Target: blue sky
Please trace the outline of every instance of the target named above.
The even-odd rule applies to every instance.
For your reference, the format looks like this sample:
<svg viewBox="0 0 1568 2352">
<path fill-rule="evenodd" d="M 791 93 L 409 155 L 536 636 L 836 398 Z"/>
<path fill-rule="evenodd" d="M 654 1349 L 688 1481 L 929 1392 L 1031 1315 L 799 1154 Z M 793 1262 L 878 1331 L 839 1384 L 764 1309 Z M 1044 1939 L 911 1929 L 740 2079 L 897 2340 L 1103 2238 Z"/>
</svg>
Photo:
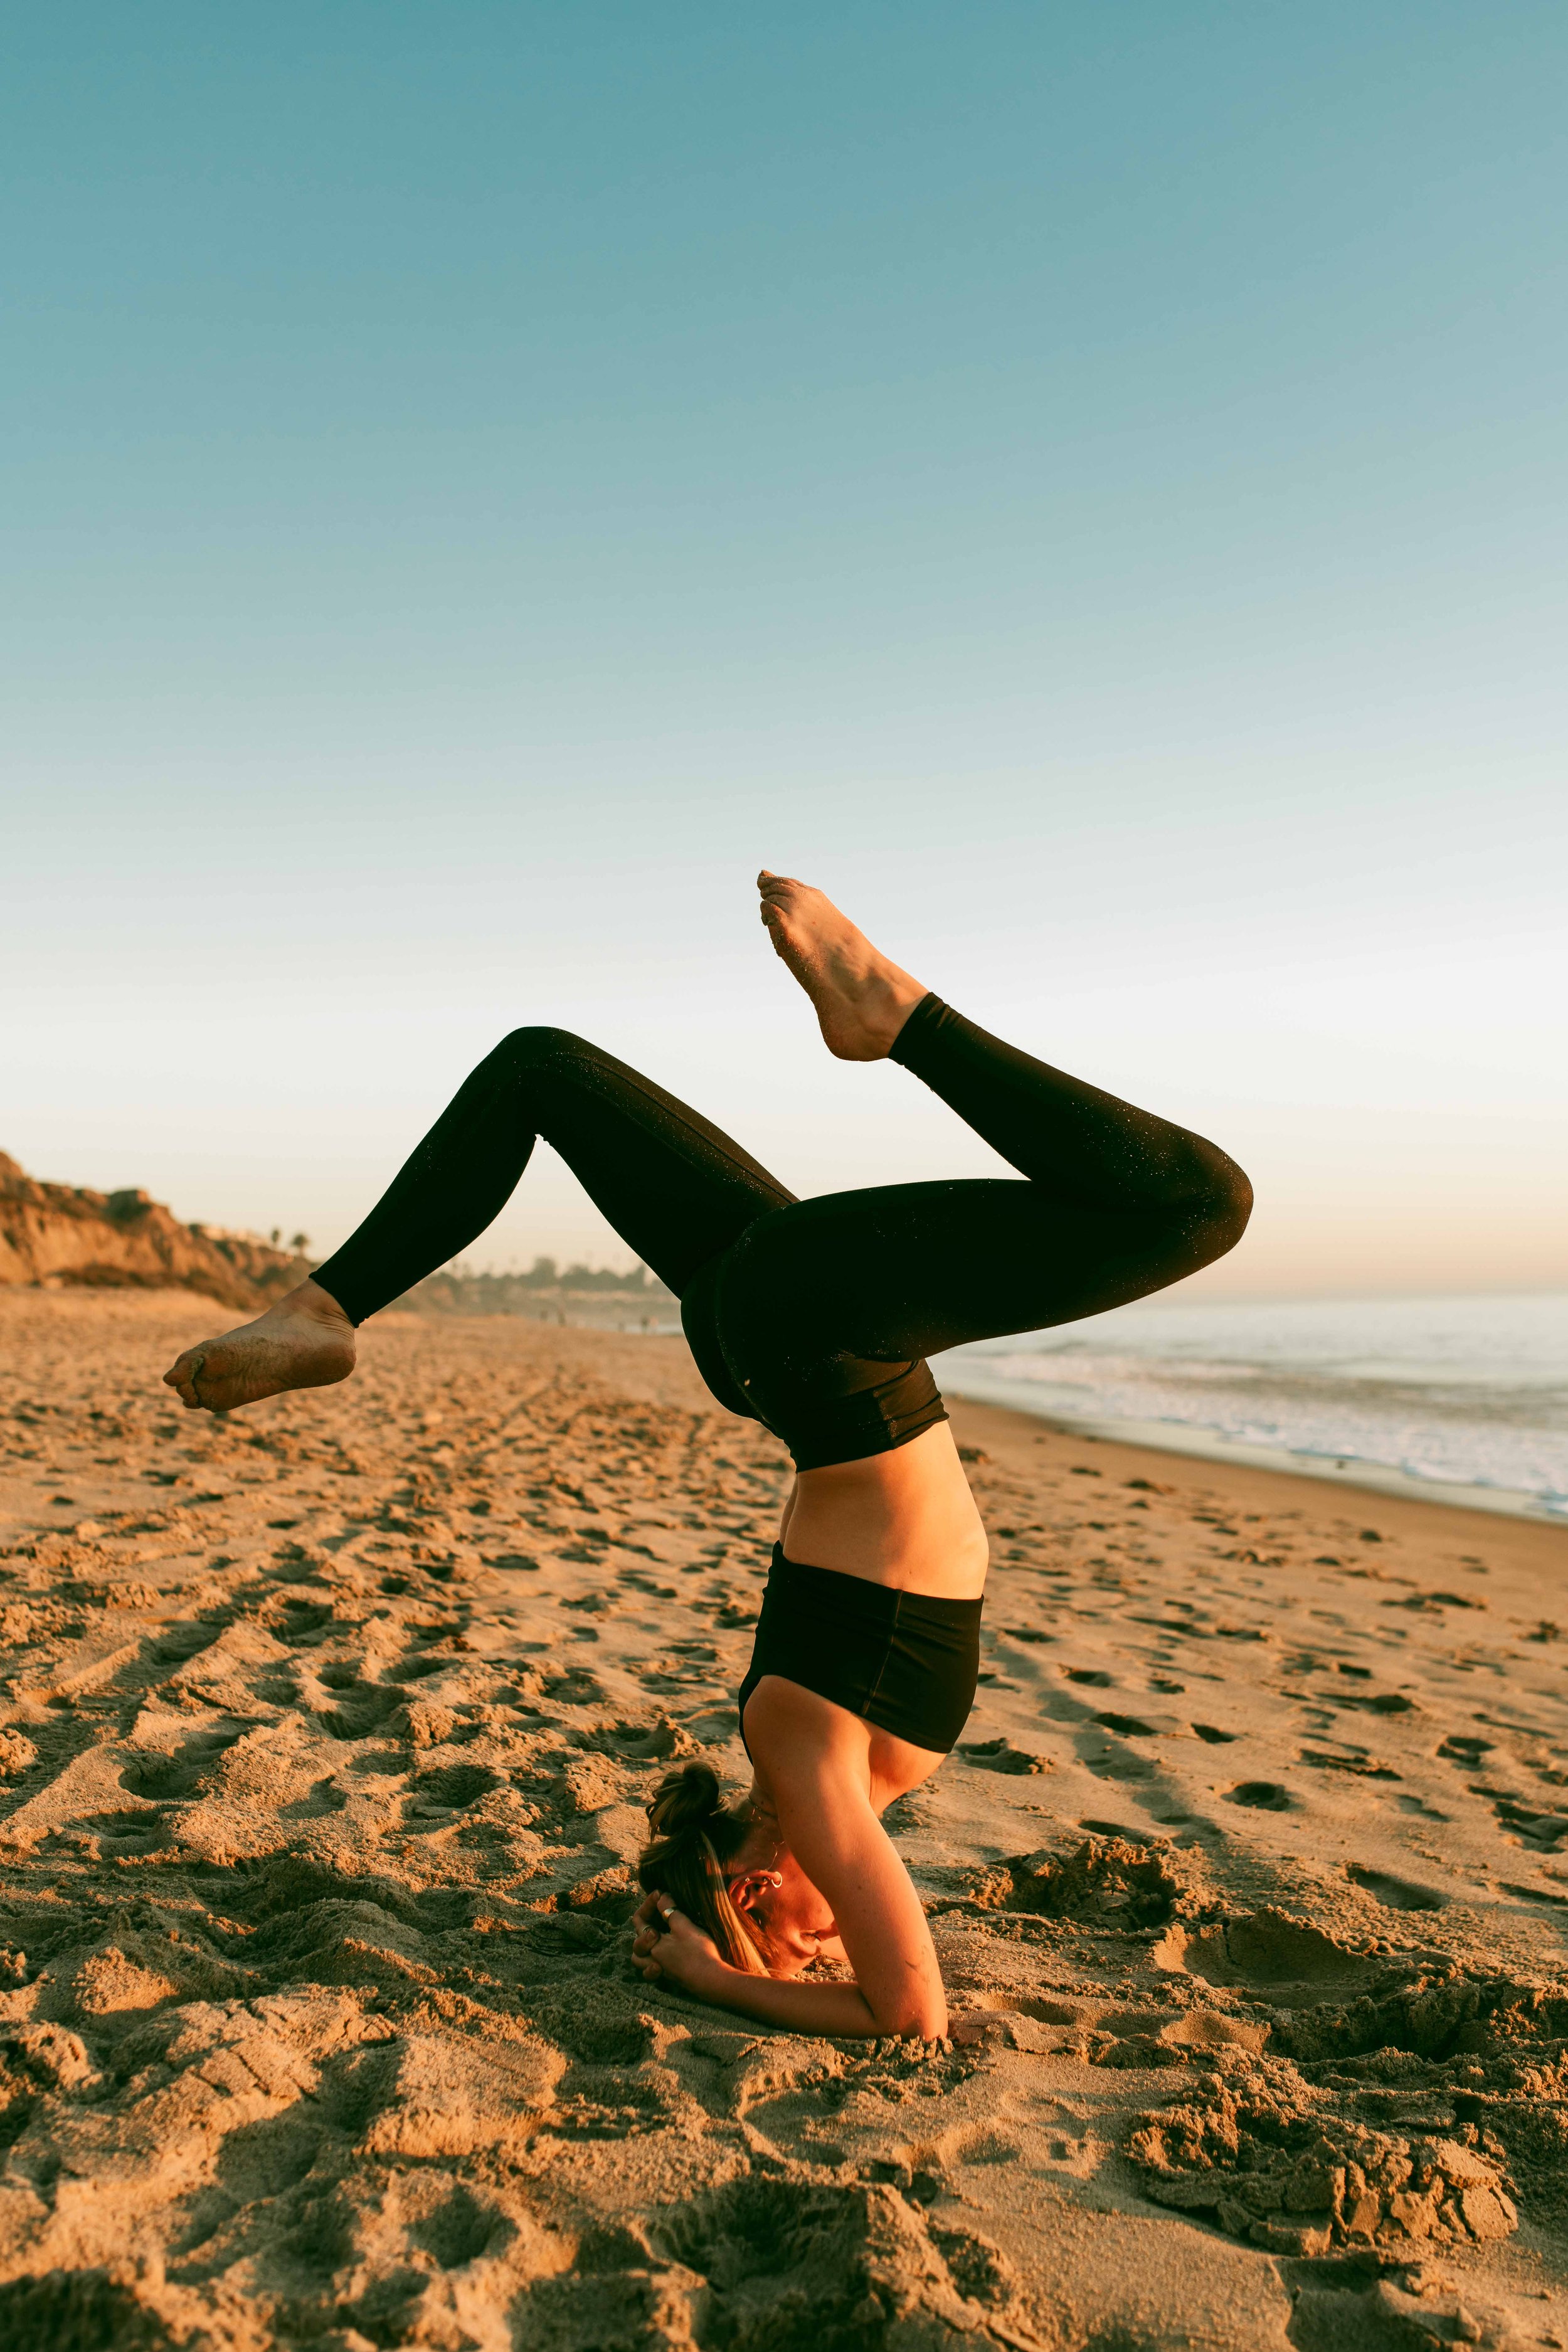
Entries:
<svg viewBox="0 0 1568 2352">
<path fill-rule="evenodd" d="M 521 1020 L 563 1020 L 689 1093 L 801 1190 L 984 1168 L 989 1156 L 898 1072 L 833 1066 L 754 925 L 749 881 L 763 862 L 820 880 L 922 979 L 1035 1050 L 1216 1134 L 1255 1173 L 1261 1206 L 1247 1247 L 1211 1280 L 1257 1291 L 1563 1282 L 1563 741 L 1564 19 L 1545 6 L 629 8 L 285 5 L 250 14 L 154 5 L 82 8 L 11 28 L 0 138 L 6 326 L 0 383 L 7 858 L 1 1147 L 53 1179 L 147 1185 L 187 1215 L 340 1238 L 471 1062 Z M 541 1163 L 475 1261 L 620 1252 L 561 1171 Z"/>
</svg>

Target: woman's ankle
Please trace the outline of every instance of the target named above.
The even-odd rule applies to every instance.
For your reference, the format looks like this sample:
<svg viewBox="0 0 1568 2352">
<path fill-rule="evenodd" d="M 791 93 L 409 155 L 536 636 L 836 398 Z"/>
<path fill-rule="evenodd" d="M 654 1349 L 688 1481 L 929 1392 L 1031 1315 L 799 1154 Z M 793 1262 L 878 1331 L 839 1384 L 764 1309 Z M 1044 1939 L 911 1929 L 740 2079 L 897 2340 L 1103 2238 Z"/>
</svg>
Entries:
<svg viewBox="0 0 1568 2352">
<path fill-rule="evenodd" d="M 309 1276 L 277 1303 L 286 1312 L 305 1314 L 315 1319 L 352 1332 L 353 1328 L 344 1309 L 331 1294 Z"/>
</svg>

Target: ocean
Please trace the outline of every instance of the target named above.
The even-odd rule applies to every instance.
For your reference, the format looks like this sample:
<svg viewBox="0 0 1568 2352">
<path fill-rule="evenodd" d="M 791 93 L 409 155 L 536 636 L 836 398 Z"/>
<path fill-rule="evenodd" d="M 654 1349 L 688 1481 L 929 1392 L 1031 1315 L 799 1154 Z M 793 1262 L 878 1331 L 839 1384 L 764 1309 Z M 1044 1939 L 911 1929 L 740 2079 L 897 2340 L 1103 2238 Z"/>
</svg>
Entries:
<svg viewBox="0 0 1568 2352">
<path fill-rule="evenodd" d="M 1257 1457 L 1364 1483 L 1568 1519 L 1568 1293 L 1325 1300 L 1140 1303 L 1084 1322 L 950 1351 L 932 1360 L 941 1386 L 955 1394 L 1023 1409 L 1088 1433 L 1122 1436 L 1223 1458 Z"/>
</svg>

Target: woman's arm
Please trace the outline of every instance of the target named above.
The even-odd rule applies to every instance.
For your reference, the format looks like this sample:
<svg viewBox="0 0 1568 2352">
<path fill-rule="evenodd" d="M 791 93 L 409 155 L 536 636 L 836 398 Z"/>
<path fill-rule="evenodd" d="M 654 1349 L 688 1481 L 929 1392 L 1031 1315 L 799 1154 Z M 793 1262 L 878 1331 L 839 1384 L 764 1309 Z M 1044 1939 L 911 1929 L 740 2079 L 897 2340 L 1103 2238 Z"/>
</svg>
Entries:
<svg viewBox="0 0 1568 2352">
<path fill-rule="evenodd" d="M 919 1896 L 871 1801 L 868 1726 L 818 1696 L 778 1678 L 765 1675 L 747 1705 L 746 1727 L 754 1763 L 771 1795 L 783 1841 L 832 1909 L 834 1924 L 872 2021 L 858 2031 L 931 2039 L 947 2033 L 946 2004 L 935 1951 Z"/>
<path fill-rule="evenodd" d="M 749 1973 L 725 1963 L 710 1939 L 688 1917 L 662 1897 L 649 1897 L 636 1915 L 642 1927 L 634 1947 L 635 1963 L 647 1978 L 663 1977 L 705 2000 L 763 2022 L 802 2032 L 849 2036 L 873 2036 L 882 2032 L 858 1985 L 783 1979 Z"/>
<path fill-rule="evenodd" d="M 870 2021 L 858 2031 L 930 2039 L 947 2035 L 947 2006 L 937 1959 L 921 1900 L 864 1788 L 819 1756 L 816 1770 L 778 1775 L 773 1782 L 781 1832 L 808 1877 L 833 1907 L 835 1924 Z"/>
</svg>

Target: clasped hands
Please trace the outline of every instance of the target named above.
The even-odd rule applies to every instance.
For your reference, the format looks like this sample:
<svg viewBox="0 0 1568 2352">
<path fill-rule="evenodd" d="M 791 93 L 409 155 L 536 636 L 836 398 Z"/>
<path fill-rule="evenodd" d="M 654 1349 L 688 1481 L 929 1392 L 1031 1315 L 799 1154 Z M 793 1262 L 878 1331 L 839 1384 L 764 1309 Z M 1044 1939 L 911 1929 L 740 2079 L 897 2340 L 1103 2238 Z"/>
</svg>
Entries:
<svg viewBox="0 0 1568 2352">
<path fill-rule="evenodd" d="M 633 1961 L 641 1975 L 650 1982 L 662 1977 L 689 1990 L 700 1993 L 732 1973 L 711 1938 L 681 1911 L 668 1894 L 658 1890 L 645 1897 L 634 1916 Z"/>
</svg>

